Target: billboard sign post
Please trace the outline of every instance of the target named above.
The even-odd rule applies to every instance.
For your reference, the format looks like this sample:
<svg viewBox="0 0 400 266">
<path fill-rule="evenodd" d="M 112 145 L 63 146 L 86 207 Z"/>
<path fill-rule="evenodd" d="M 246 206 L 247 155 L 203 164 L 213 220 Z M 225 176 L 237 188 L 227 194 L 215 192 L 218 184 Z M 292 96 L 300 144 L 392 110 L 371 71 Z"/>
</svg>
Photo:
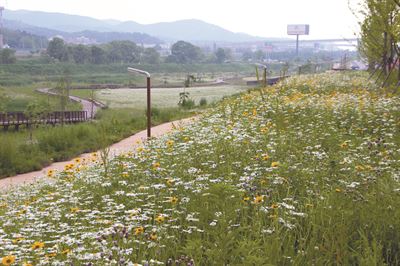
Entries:
<svg viewBox="0 0 400 266">
<path fill-rule="evenodd" d="M 296 54 L 298 57 L 299 51 L 299 35 L 309 35 L 309 31 L 310 27 L 308 24 L 292 24 L 287 26 L 287 34 L 290 35 L 296 35 Z"/>
</svg>

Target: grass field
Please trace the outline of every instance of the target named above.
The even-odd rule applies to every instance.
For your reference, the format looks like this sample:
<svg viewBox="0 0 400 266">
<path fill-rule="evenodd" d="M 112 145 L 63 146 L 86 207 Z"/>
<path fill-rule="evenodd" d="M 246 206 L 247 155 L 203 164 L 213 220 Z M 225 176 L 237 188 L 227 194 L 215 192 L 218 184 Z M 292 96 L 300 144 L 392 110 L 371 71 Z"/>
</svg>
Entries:
<svg viewBox="0 0 400 266">
<path fill-rule="evenodd" d="M 32 86 L 25 86 L 23 87 L 3 87 L 0 92 L 7 96 L 5 107 L 5 111 L 11 112 L 20 111 L 25 111 L 28 105 L 35 102 L 39 104 L 48 106 L 49 111 L 57 111 L 61 110 L 61 99 L 58 97 L 50 96 L 38 93 L 35 90 L 36 88 Z M 74 111 L 75 110 L 81 110 L 81 105 L 77 103 L 69 101 L 66 106 L 66 110 Z"/>
<path fill-rule="evenodd" d="M 111 90 L 102 90 L 96 93 L 96 98 L 102 102 L 105 103 L 112 108 L 127 108 L 131 107 L 138 108 L 146 108 L 146 89 L 115 89 Z M 190 92 L 190 96 L 198 105 L 202 97 L 206 99 L 208 103 L 213 103 L 222 99 L 224 97 L 248 90 L 247 88 L 242 86 L 232 86 L 228 85 L 226 86 L 204 87 L 194 87 L 186 88 L 186 92 Z M 184 88 L 152 88 L 152 105 L 157 108 L 176 107 L 179 101 L 179 93 L 183 92 Z"/>
<path fill-rule="evenodd" d="M 51 186 L 44 183 L 9 192 L 2 197 L 0 204 L 0 256 L 14 261 L 18 265 L 22 263 L 64 265 L 198 265 L 400 265 L 400 120 L 399 95 L 377 88 L 361 75 L 331 74 L 292 78 L 276 86 L 241 94 L 224 100 L 195 123 L 163 137 L 143 144 L 135 153 L 128 153 L 108 161 L 99 160 L 99 154 L 93 155 L 92 162 L 77 161 L 62 173 L 48 173 L 53 179 Z"/>
<path fill-rule="evenodd" d="M 24 111 L 29 103 L 33 101 L 50 104 L 50 109 L 55 110 L 60 110 L 59 99 L 52 97 L 44 96 L 34 92 L 36 88 L 55 88 L 59 83 L 62 78 L 67 79 L 70 83 L 70 87 L 84 87 L 96 84 L 114 84 L 134 86 L 145 86 L 145 79 L 141 76 L 129 74 L 126 69 L 129 67 L 138 67 L 146 70 L 152 72 L 152 86 L 183 86 L 185 78 L 189 73 L 200 79 L 199 82 L 214 82 L 217 78 L 230 79 L 248 75 L 254 71 L 253 66 L 246 64 L 231 64 L 217 65 L 213 64 L 185 65 L 168 64 L 156 65 L 140 65 L 140 66 L 116 64 L 117 65 L 80 65 L 64 63 L 45 63 L 33 59 L 20 61 L 14 65 L 0 65 L 0 93 L 5 93 L 9 99 L 5 108 L 6 111 Z M 87 98 L 90 97 L 90 90 L 75 90 L 70 93 Z M 68 107 L 69 110 L 79 110 L 79 105 L 71 103 Z"/>
<path fill-rule="evenodd" d="M 50 63 L 42 62 L 37 59 L 18 61 L 15 65 L 0 65 L 0 86 L 10 87 L 13 86 L 23 86 L 44 83 L 57 83 L 63 77 L 68 77 L 73 85 L 100 84 L 135 84 L 139 86 L 145 85 L 145 81 L 142 77 L 128 74 L 127 67 L 134 67 L 146 70 L 155 75 L 156 79 L 163 83 L 166 76 L 168 83 L 175 79 L 169 80 L 170 75 L 183 76 L 190 74 L 201 75 L 205 73 L 209 73 L 213 75 L 217 75 L 217 73 L 246 73 L 244 74 L 254 73 L 254 65 L 238 63 L 217 65 L 218 64 L 190 64 L 186 65 L 170 64 L 144 65 L 118 64 L 97 65 L 89 64 L 80 65 L 69 63 Z"/>
</svg>

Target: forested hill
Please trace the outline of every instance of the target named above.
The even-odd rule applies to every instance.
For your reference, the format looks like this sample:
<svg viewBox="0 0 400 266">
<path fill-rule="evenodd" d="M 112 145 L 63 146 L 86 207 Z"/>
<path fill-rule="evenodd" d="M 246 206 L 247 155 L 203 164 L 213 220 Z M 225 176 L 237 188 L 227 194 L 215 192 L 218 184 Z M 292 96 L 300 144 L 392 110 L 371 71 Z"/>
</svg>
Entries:
<svg viewBox="0 0 400 266">
<path fill-rule="evenodd" d="M 49 29 L 67 32 L 81 32 L 87 30 L 99 32 L 138 32 L 148 34 L 167 41 L 181 40 L 192 41 L 235 42 L 262 41 L 267 38 L 257 37 L 242 33 L 236 33 L 228 30 L 216 25 L 195 19 L 181 20 L 170 22 L 162 22 L 151 24 L 141 24 L 134 21 L 102 20 L 89 17 L 59 13 L 24 10 L 4 10 L 4 19 L 18 21 L 34 26 L 49 28 Z"/>
<path fill-rule="evenodd" d="M 29 33 L 34 35 L 43 36 L 47 39 L 51 38 L 55 36 L 61 36 L 66 39 L 72 39 L 80 37 L 84 37 L 89 39 L 96 43 L 102 44 L 118 40 L 127 40 L 132 41 L 136 43 L 142 44 L 159 44 L 163 42 L 157 38 L 144 33 L 132 32 L 102 32 L 90 30 L 81 31 L 77 32 L 66 32 L 59 30 L 50 29 L 45 27 L 39 27 L 24 23 L 20 21 L 12 20 L 4 20 L 4 24 L 5 28 L 16 31 L 20 31 Z"/>
</svg>

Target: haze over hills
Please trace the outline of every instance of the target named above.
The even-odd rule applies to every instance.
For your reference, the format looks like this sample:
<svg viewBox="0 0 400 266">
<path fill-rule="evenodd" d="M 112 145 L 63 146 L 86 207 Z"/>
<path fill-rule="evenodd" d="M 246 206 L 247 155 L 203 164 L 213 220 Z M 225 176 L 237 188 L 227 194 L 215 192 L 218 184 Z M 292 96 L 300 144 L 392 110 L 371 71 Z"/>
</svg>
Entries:
<svg viewBox="0 0 400 266">
<path fill-rule="evenodd" d="M 183 20 L 172 22 L 163 22 L 145 25 L 133 21 L 101 20 L 88 17 L 58 13 L 53 13 L 37 11 L 19 10 L 15 11 L 9 10 L 5 10 L 4 14 L 4 18 L 37 27 L 46 28 L 57 31 L 72 32 L 92 31 L 105 32 L 136 32 L 149 34 L 167 41 L 185 40 L 190 41 L 205 41 L 228 42 L 237 42 L 260 41 L 267 40 L 267 38 L 258 37 L 242 33 L 235 33 L 218 26 L 199 20 L 192 19 L 188 20 Z M 270 40 L 275 38 L 268 38 Z"/>
<path fill-rule="evenodd" d="M 76 32 L 67 32 L 41 27 L 33 26 L 19 21 L 13 20 L 4 20 L 3 24 L 5 28 L 18 31 L 27 32 L 39 36 L 43 36 L 49 38 L 56 36 L 62 36 L 67 39 L 76 38 L 83 36 L 90 39 L 95 41 L 97 43 L 106 43 L 117 40 L 127 40 L 132 41 L 136 43 L 151 44 L 160 44 L 164 42 L 156 37 L 151 36 L 147 34 L 134 32 L 108 32 L 90 31 L 88 30 Z"/>
</svg>

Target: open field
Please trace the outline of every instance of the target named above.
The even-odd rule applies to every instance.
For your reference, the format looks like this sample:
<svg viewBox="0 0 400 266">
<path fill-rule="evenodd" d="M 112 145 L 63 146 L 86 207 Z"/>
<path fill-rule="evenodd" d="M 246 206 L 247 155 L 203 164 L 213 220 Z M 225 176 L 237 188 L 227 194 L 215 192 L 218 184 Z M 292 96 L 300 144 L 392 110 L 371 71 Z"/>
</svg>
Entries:
<svg viewBox="0 0 400 266">
<path fill-rule="evenodd" d="M 116 64 L 99 65 L 87 64 L 57 63 L 48 63 L 35 59 L 20 61 L 13 65 L 0 65 L 0 86 L 21 86 L 44 83 L 56 83 L 63 77 L 69 78 L 73 86 L 77 85 L 94 84 L 134 84 L 138 86 L 145 86 L 145 80 L 141 76 L 127 74 L 127 67 L 134 67 L 143 69 L 155 75 L 156 80 L 162 84 L 167 78 L 167 82 L 172 82 L 176 79 L 169 80 L 169 76 L 175 73 L 178 78 L 187 74 L 201 75 L 205 72 L 215 76 L 219 73 L 242 73 L 247 74 L 254 73 L 254 66 L 251 64 L 238 63 L 217 65 L 218 64 L 190 64 L 186 65 L 170 64 L 148 65 Z"/>
<path fill-rule="evenodd" d="M 204 64 L 183 66 L 174 64 L 150 65 L 123 65 L 119 64 L 113 65 L 80 65 L 65 63 L 45 63 L 38 60 L 30 59 L 32 60 L 23 60 L 14 65 L 0 65 L 0 92 L 8 96 L 9 100 L 5 107 L 5 111 L 24 111 L 29 103 L 34 102 L 38 102 L 42 105 L 49 104 L 51 110 L 60 110 L 60 100 L 55 97 L 50 97 L 36 93 L 34 89 L 41 88 L 54 88 L 58 86 L 61 79 L 67 80 L 72 88 L 86 87 L 98 84 L 117 84 L 121 86 L 134 86 L 141 87 L 145 86 L 145 79 L 140 76 L 127 73 L 127 66 L 144 68 L 152 73 L 152 86 L 172 87 L 183 86 L 185 80 L 188 74 L 194 75 L 197 79 L 197 84 L 209 83 L 219 79 L 240 80 L 240 77 L 248 75 L 254 71 L 254 66 L 247 64 L 230 64 L 218 65 L 212 64 L 208 65 Z M 72 90 L 71 94 L 87 98 L 90 98 L 91 90 Z M 69 103 L 68 110 L 80 110 L 79 105 L 73 103 Z"/>
<path fill-rule="evenodd" d="M 114 89 L 112 90 L 101 90 L 95 94 L 97 99 L 113 108 L 128 108 L 130 107 L 146 109 L 146 89 Z M 190 97 L 198 104 L 201 99 L 205 98 L 208 103 L 213 103 L 222 99 L 223 97 L 232 95 L 241 92 L 246 91 L 247 88 L 242 86 L 234 86 L 229 85 L 225 86 L 203 87 L 194 87 L 186 88 L 185 91 L 190 93 Z M 179 101 L 179 93 L 183 92 L 184 88 L 152 88 L 152 106 L 159 108 L 176 107 Z"/>
<path fill-rule="evenodd" d="M 128 153 L 110 161 L 99 160 L 100 155 L 94 155 L 90 163 L 79 161 L 61 173 L 48 173 L 55 179 L 51 186 L 43 183 L 10 192 L 0 198 L 0 256 L 14 255 L 16 263 L 94 265 L 131 265 L 135 263 L 149 265 L 269 265 L 400 265 L 400 183 L 399 179 L 400 157 L 400 122 L 399 95 L 377 88 L 360 75 L 331 74 L 295 77 L 273 87 L 257 90 L 226 99 L 204 115 L 199 121 L 162 138 L 145 143 L 134 153 Z"/>
</svg>

